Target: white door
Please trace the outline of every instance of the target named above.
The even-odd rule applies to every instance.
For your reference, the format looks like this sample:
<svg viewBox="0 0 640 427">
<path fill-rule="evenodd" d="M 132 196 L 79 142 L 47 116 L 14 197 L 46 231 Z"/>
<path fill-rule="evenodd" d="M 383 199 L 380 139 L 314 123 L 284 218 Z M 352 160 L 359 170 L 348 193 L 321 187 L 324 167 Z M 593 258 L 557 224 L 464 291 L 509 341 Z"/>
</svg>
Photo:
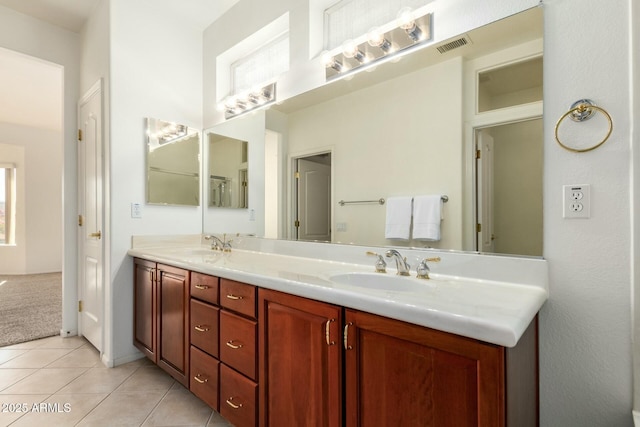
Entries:
<svg viewBox="0 0 640 427">
<path fill-rule="evenodd" d="M 494 141 L 487 130 L 482 130 L 477 133 L 477 146 L 478 154 L 476 155 L 477 187 L 477 223 L 479 224 L 477 238 L 477 250 L 484 252 L 495 252 L 494 241 L 494 194 L 493 165 Z"/>
<path fill-rule="evenodd" d="M 314 162 L 303 159 L 298 159 L 297 191 L 298 211 L 297 236 L 299 240 L 307 240 L 330 241 L 331 237 L 330 199 L 331 195 L 331 166 Z"/>
<path fill-rule="evenodd" d="M 103 181 L 102 126 L 102 91 L 100 81 L 79 101 L 78 114 L 79 131 L 78 140 L 78 172 L 79 230 L 78 234 L 79 272 L 78 294 L 79 300 L 79 335 L 84 336 L 100 351 L 102 351 L 103 305 L 104 298 L 103 289 L 103 238 Z"/>
</svg>

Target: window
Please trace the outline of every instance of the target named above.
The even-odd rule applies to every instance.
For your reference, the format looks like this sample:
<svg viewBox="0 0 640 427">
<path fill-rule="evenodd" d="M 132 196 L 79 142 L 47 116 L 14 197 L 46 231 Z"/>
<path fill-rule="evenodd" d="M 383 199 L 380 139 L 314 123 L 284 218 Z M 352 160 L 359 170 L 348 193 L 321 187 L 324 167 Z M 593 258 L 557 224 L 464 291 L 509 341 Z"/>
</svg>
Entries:
<svg viewBox="0 0 640 427">
<path fill-rule="evenodd" d="M 387 0 L 342 0 L 325 10 L 325 50 L 331 50 L 338 47 L 347 40 L 355 39 L 368 33 L 372 28 L 381 26 L 393 21 L 397 18 L 398 12 L 403 8 L 417 9 L 428 4 L 430 0 L 399 0 L 391 2 Z"/>
<path fill-rule="evenodd" d="M 272 81 L 280 75 L 289 70 L 289 33 L 287 31 L 246 56 L 231 64 L 231 72 L 233 93 L 238 94 L 252 89 L 256 86 L 262 85 Z"/>
<path fill-rule="evenodd" d="M 0 245 L 14 244 L 14 231 L 15 227 L 14 223 L 15 189 L 15 166 L 10 164 L 0 164 Z"/>
</svg>

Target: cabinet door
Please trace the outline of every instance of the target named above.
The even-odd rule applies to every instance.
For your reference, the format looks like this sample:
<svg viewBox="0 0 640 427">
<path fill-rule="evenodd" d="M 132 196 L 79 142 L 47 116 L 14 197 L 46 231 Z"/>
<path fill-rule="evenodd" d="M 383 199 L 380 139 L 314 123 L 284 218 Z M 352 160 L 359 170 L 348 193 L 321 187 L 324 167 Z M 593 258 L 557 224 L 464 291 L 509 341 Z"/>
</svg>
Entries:
<svg viewBox="0 0 640 427">
<path fill-rule="evenodd" d="M 347 309 L 345 331 L 346 426 L 386 425 L 450 427 L 479 426 L 504 426 L 504 350 L 500 347 L 394 320 Z"/>
<path fill-rule="evenodd" d="M 260 426 L 340 426 L 342 419 L 342 352 L 341 341 L 342 309 L 336 306 L 264 289 L 259 289 L 260 395 Z"/>
<path fill-rule="evenodd" d="M 159 319 L 159 344 L 158 365 L 182 384 L 188 388 L 189 360 L 189 274 L 185 270 L 163 265 L 158 265 Z"/>
<path fill-rule="evenodd" d="M 136 258 L 134 261 L 134 345 L 147 357 L 155 363 L 157 363 L 157 331 L 156 327 L 157 305 L 157 300 L 155 280 L 156 263 Z"/>
</svg>

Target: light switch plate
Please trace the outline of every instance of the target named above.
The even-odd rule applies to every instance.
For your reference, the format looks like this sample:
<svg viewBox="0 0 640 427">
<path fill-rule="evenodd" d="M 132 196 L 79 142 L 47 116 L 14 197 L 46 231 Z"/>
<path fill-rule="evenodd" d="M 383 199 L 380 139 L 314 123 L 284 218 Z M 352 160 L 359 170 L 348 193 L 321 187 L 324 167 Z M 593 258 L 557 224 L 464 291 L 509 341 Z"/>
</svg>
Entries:
<svg viewBox="0 0 640 427">
<path fill-rule="evenodd" d="M 131 203 L 131 218 L 142 218 L 142 205 L 139 203 Z"/>
<path fill-rule="evenodd" d="M 563 218 L 570 219 L 583 219 L 590 218 L 590 185 L 586 184 L 581 185 L 563 185 Z"/>
</svg>

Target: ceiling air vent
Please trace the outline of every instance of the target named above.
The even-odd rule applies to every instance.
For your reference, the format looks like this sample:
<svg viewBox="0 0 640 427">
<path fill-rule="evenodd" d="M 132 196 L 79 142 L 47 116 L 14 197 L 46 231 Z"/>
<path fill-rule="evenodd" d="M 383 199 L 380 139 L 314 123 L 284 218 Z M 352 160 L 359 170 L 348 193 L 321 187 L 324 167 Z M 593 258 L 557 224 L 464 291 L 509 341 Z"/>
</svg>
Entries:
<svg viewBox="0 0 640 427">
<path fill-rule="evenodd" d="M 471 44 L 471 41 L 467 35 L 465 35 L 462 37 L 454 40 L 437 47 L 437 50 L 442 54 L 469 44 Z"/>
</svg>

